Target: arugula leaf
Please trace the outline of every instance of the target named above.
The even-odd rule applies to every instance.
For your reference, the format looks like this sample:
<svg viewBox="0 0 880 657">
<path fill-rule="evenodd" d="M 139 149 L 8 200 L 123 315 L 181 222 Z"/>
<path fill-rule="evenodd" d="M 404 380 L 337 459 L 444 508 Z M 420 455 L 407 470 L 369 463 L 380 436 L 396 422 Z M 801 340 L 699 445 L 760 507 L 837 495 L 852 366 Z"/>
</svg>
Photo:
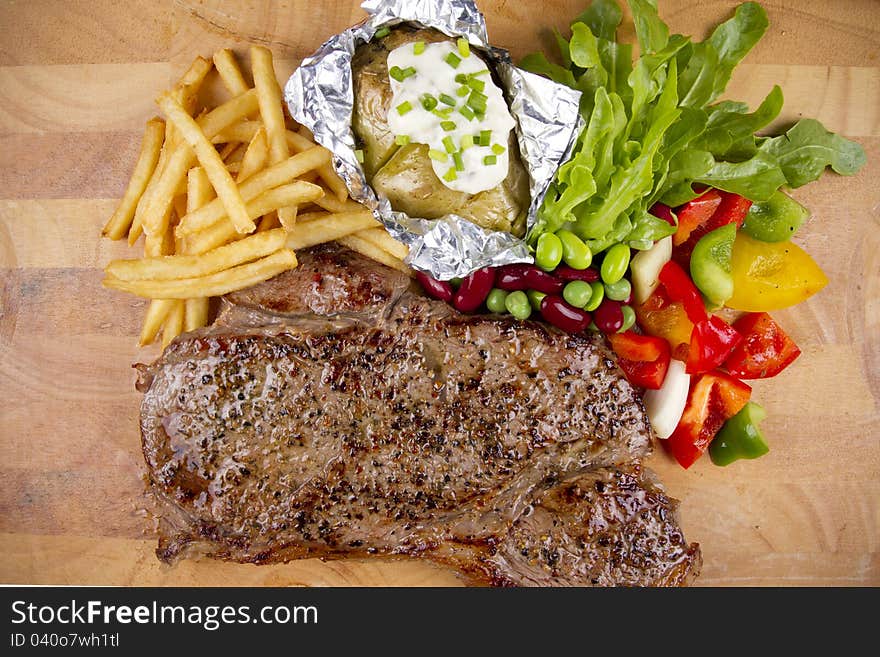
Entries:
<svg viewBox="0 0 880 657">
<path fill-rule="evenodd" d="M 598 40 L 586 25 L 582 23 L 576 23 L 571 26 L 572 32 L 572 37 L 569 46 L 570 57 L 573 63 L 582 68 L 586 69 L 602 65 L 598 47 Z"/>
<path fill-rule="evenodd" d="M 774 158 L 778 163 L 789 186 L 795 188 L 819 178 L 827 166 L 842 175 L 854 175 L 866 162 L 866 156 L 862 146 L 828 131 L 819 121 L 812 119 L 803 119 L 784 134 L 767 140 L 760 147 L 758 151 Z"/>
<path fill-rule="evenodd" d="M 766 13 L 762 7 L 757 2 L 745 2 L 736 9 L 734 16 L 717 27 L 708 40 L 718 55 L 718 63 L 715 73 L 714 94 L 709 100 L 713 100 L 724 91 L 735 67 L 749 52 L 765 33 L 769 23 Z"/>
<path fill-rule="evenodd" d="M 638 41 L 642 55 L 653 53 L 662 49 L 666 46 L 669 36 L 668 28 L 659 17 L 657 9 L 657 0 L 627 0 L 629 6 L 632 13 Z"/>
<path fill-rule="evenodd" d="M 615 41 L 616 31 L 622 20 L 623 14 L 616 0 L 594 0 L 588 9 L 576 18 L 574 22 L 584 23 L 597 38 L 609 41 Z"/>
<path fill-rule="evenodd" d="M 724 102 L 710 108 L 706 131 L 695 144 L 699 148 L 709 150 L 719 157 L 725 156 L 738 143 L 751 138 L 754 144 L 753 134 L 765 127 L 779 115 L 783 105 L 783 93 L 777 84 L 757 109 L 750 114 L 747 107 L 740 103 Z"/>
<path fill-rule="evenodd" d="M 763 152 L 758 152 L 751 159 L 741 162 L 733 162 L 717 161 L 707 173 L 697 178 L 697 181 L 722 190 L 742 195 L 754 201 L 767 201 L 779 187 L 786 184 L 786 178 L 776 159 Z"/>
</svg>

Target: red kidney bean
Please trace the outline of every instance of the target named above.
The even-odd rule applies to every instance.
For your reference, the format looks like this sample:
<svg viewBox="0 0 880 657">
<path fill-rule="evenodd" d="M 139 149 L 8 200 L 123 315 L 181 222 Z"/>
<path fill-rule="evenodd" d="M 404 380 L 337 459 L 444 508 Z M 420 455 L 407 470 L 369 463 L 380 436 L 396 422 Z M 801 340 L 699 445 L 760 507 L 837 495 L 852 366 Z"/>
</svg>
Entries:
<svg viewBox="0 0 880 657">
<path fill-rule="evenodd" d="M 454 291 L 452 285 L 448 282 L 438 280 L 422 272 L 416 271 L 416 278 L 419 283 L 427 294 L 432 297 L 449 303 L 453 299 Z"/>
<path fill-rule="evenodd" d="M 624 321 L 620 302 L 612 300 L 606 298 L 594 312 L 593 320 L 599 330 L 606 334 L 615 333 L 622 327 Z"/>
<path fill-rule="evenodd" d="M 562 281 L 567 282 L 575 280 L 579 280 L 587 282 L 593 282 L 598 281 L 600 277 L 598 272 L 594 269 L 588 268 L 581 270 L 575 269 L 566 265 L 561 265 L 552 273 Z"/>
<path fill-rule="evenodd" d="M 649 213 L 661 219 L 674 226 L 676 225 L 676 220 L 670 207 L 662 203 L 655 203 L 650 209 Z"/>
<path fill-rule="evenodd" d="M 462 312 L 472 312 L 481 306 L 494 286 L 496 277 L 495 269 L 490 267 L 484 267 L 473 272 L 464 278 L 453 298 L 453 307 Z"/>
<path fill-rule="evenodd" d="M 496 283 L 497 287 L 506 291 L 534 290 L 548 294 L 559 294 L 564 287 L 564 283 L 551 274 L 544 271 L 533 265 L 521 264 L 503 266 L 499 271 Z"/>
<path fill-rule="evenodd" d="M 578 333 L 584 331 L 591 321 L 590 313 L 570 305 L 559 295 L 547 295 L 542 299 L 540 308 L 542 316 L 546 321 L 560 329 L 570 333 Z"/>
</svg>

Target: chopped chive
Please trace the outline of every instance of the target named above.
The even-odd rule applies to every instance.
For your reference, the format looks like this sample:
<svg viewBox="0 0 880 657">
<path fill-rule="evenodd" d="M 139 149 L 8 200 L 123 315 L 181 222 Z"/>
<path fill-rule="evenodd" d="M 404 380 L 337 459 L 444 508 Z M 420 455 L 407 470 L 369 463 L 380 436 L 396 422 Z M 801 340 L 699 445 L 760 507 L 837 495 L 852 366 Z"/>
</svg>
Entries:
<svg viewBox="0 0 880 657">
<path fill-rule="evenodd" d="M 462 157 L 461 152 L 456 152 L 452 154 L 455 171 L 464 171 L 464 166 Z"/>
<path fill-rule="evenodd" d="M 459 38 L 457 41 L 458 50 L 461 56 L 465 58 L 470 56 L 470 51 L 469 42 L 464 38 Z"/>
<path fill-rule="evenodd" d="M 444 174 L 443 179 L 449 182 L 456 180 L 457 176 L 455 168 L 452 167 Z"/>
<path fill-rule="evenodd" d="M 455 82 L 456 82 L 463 85 L 467 84 L 469 78 L 468 74 L 460 73 L 455 75 Z"/>
<path fill-rule="evenodd" d="M 457 124 L 453 121 L 443 121 L 439 124 L 444 131 L 450 131 L 455 130 Z"/>
<path fill-rule="evenodd" d="M 405 101 L 398 105 L 396 109 L 399 115 L 404 115 L 412 110 L 412 106 L 409 101 Z"/>
<path fill-rule="evenodd" d="M 499 144 L 495 144 L 493 145 L 492 146 L 492 151 L 497 155 L 503 154 L 505 152 L 506 148 L 503 146 Z"/>
<path fill-rule="evenodd" d="M 457 150 L 451 136 L 447 136 L 443 138 L 442 142 L 445 148 L 448 153 L 453 153 Z"/>
<path fill-rule="evenodd" d="M 410 137 L 407 135 L 397 135 L 395 138 L 395 142 L 397 145 L 406 146 L 410 141 Z"/>
<path fill-rule="evenodd" d="M 405 77 L 403 70 L 396 66 L 392 66 L 390 70 L 389 69 L 389 74 L 391 77 L 401 83 Z"/>
<path fill-rule="evenodd" d="M 402 70 L 404 78 L 407 78 L 412 76 L 416 74 L 417 70 L 413 67 L 408 67 Z"/>
<path fill-rule="evenodd" d="M 457 89 L 456 94 L 457 96 L 462 97 L 466 96 L 470 93 L 471 89 L 467 86 L 462 86 Z"/>
<path fill-rule="evenodd" d="M 474 77 L 469 77 L 467 84 L 472 90 L 479 92 L 483 92 L 485 88 L 485 82 Z"/>
<path fill-rule="evenodd" d="M 476 113 L 485 113 L 487 97 L 483 94 L 474 90 L 468 97 L 466 102 Z"/>
<path fill-rule="evenodd" d="M 461 62 L 461 58 L 454 53 L 448 53 L 444 60 L 447 64 L 453 68 L 458 68 Z"/>
<path fill-rule="evenodd" d="M 479 140 L 478 142 L 480 146 L 489 146 L 491 143 L 491 130 L 482 130 L 479 135 Z"/>
<path fill-rule="evenodd" d="M 424 109 L 428 111 L 432 110 L 436 107 L 438 103 L 437 99 L 430 94 L 425 93 L 421 98 L 421 104 Z"/>
<path fill-rule="evenodd" d="M 389 34 L 390 32 L 390 28 L 388 27 L 383 27 L 381 28 L 375 32 L 374 37 L 379 39 L 383 38 Z"/>
<path fill-rule="evenodd" d="M 418 41 L 413 44 L 413 51 L 415 55 L 420 55 L 424 53 L 427 44 L 423 41 Z"/>
<path fill-rule="evenodd" d="M 471 135 L 464 135 L 461 139 L 461 150 L 463 151 L 473 146 L 475 142 L 474 141 L 474 137 Z"/>
<path fill-rule="evenodd" d="M 454 107 L 456 104 L 456 99 L 447 94 L 443 93 L 439 95 L 439 100 L 440 102 Z"/>
<path fill-rule="evenodd" d="M 356 158 L 359 163 L 363 163 L 364 161 L 364 152 L 362 149 L 358 149 L 354 151 L 354 153 Z"/>
<path fill-rule="evenodd" d="M 445 108 L 435 109 L 430 112 L 441 119 L 448 119 L 451 115 L 453 108 L 449 107 L 443 107 Z"/>
<path fill-rule="evenodd" d="M 459 113 L 467 119 L 472 120 L 474 119 L 475 115 L 472 109 L 466 105 L 464 105 L 458 108 Z"/>
<path fill-rule="evenodd" d="M 491 165 L 495 165 L 497 161 L 497 157 L 494 155 L 488 155 L 483 158 L 483 163 L 488 166 Z"/>
<path fill-rule="evenodd" d="M 446 152 L 435 149 L 429 149 L 429 157 L 434 160 L 440 162 L 445 162 L 448 160 L 448 156 Z"/>
<path fill-rule="evenodd" d="M 488 69 L 483 69 L 483 70 L 470 74 L 470 77 L 474 77 L 490 73 Z"/>
</svg>

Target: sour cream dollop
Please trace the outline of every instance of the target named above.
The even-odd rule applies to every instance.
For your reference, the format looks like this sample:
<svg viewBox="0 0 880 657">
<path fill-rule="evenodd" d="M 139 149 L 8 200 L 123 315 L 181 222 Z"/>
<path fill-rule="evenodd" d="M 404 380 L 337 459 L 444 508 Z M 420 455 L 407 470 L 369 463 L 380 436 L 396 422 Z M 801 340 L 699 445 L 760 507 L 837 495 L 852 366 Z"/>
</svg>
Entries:
<svg viewBox="0 0 880 657">
<path fill-rule="evenodd" d="M 445 186 L 456 191 L 474 194 L 497 187 L 508 175 L 508 138 L 515 125 L 500 88 L 495 85 L 486 64 L 471 52 L 466 40 L 460 38 L 457 43 L 448 41 L 427 44 L 423 42 L 408 43 L 389 52 L 388 67 L 393 97 L 387 121 L 399 144 L 417 143 L 428 145 L 433 171 Z"/>
</svg>

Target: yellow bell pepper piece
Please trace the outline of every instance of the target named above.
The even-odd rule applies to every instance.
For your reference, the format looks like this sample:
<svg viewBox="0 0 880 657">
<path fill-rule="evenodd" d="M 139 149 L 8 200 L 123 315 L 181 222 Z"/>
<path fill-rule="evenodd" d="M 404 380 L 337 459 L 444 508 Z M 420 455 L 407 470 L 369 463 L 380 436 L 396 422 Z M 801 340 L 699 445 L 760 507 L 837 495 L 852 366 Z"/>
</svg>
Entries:
<svg viewBox="0 0 880 657">
<path fill-rule="evenodd" d="M 805 300 L 826 286 L 829 280 L 812 258 L 802 249 L 790 241 L 772 243 L 755 240 L 743 232 L 738 232 L 733 246 L 731 262 L 731 272 L 734 283 L 734 293 L 725 305 L 731 308 L 746 311 L 771 311 L 794 305 Z"/>
</svg>

